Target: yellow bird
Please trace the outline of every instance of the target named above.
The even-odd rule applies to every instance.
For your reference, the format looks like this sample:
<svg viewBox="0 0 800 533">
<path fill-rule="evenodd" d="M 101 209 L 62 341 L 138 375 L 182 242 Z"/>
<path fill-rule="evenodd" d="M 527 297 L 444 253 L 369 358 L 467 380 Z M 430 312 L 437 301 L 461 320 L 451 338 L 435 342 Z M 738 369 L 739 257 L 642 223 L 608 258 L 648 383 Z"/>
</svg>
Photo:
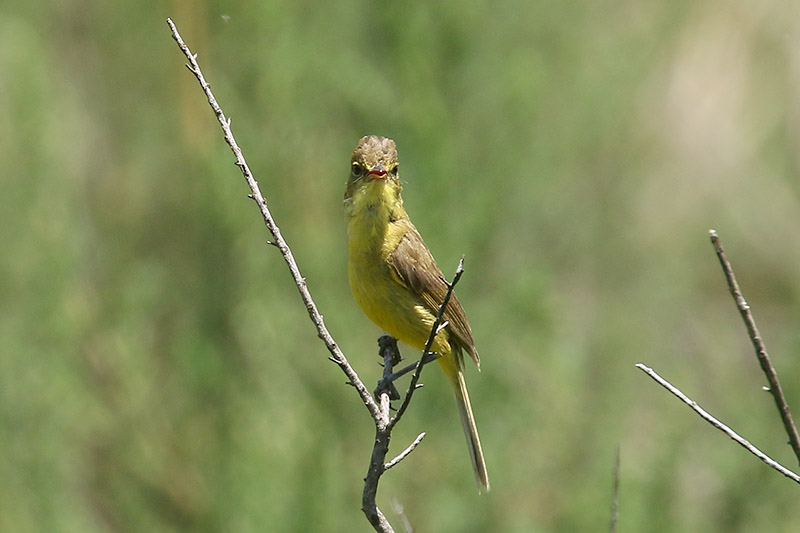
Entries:
<svg viewBox="0 0 800 533">
<path fill-rule="evenodd" d="M 348 270 L 350 286 L 356 301 L 368 318 L 392 336 L 420 350 L 424 349 L 440 306 L 448 288 L 443 274 L 403 207 L 396 146 L 393 140 L 377 136 L 364 136 L 352 154 L 350 174 L 344 199 L 344 206 L 348 222 L 349 260 Z M 432 349 L 437 355 L 437 361 L 453 386 L 475 474 L 480 486 L 489 491 L 490 486 L 481 445 L 464 378 L 464 350 L 480 368 L 480 361 L 466 315 L 454 293 L 442 317 L 449 323 L 435 338 Z"/>
</svg>

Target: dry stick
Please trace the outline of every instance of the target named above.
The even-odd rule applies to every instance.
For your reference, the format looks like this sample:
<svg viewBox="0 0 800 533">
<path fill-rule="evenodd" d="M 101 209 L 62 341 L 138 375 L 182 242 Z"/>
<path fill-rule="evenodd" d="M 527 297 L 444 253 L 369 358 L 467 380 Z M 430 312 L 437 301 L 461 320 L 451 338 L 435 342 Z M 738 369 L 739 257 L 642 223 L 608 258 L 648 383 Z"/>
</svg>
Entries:
<svg viewBox="0 0 800 533">
<path fill-rule="evenodd" d="M 377 505 L 376 499 L 379 481 L 381 476 L 386 470 L 384 462 L 389 450 L 389 444 L 391 436 L 391 431 L 388 427 L 390 407 L 389 393 L 385 390 L 379 394 L 381 416 L 375 421 L 376 429 L 375 439 L 367 474 L 364 480 L 364 490 L 362 496 L 362 509 L 367 519 L 376 531 L 387 533 L 394 531 L 386 518 Z"/>
<path fill-rule="evenodd" d="M 435 359 L 431 357 L 430 349 L 436 336 L 447 324 L 443 319 L 444 312 L 452 295 L 455 286 L 463 273 L 464 256 L 462 256 L 452 283 L 448 283 L 448 289 L 438 311 L 437 316 L 431 328 L 431 332 L 420 360 L 416 364 L 416 370 L 413 375 L 403 402 L 394 417 L 389 418 L 390 394 L 390 388 L 383 386 L 379 395 L 381 416 L 376 421 L 376 432 L 375 441 L 362 497 L 362 510 L 375 529 L 381 531 L 389 531 L 390 529 L 378 529 L 384 526 L 391 528 L 375 502 L 380 477 L 388 470 L 404 459 L 424 437 L 424 433 L 419 436 L 411 445 L 394 459 L 386 463 L 385 460 L 388 453 L 392 429 L 399 421 L 405 412 L 411 400 L 412 395 L 417 388 L 422 369 L 427 363 Z M 387 352 L 393 346 L 381 344 L 381 349 L 385 367 L 392 364 L 393 359 Z M 396 349 L 396 342 L 392 348 Z"/>
<path fill-rule="evenodd" d="M 322 313 L 318 311 L 292 253 L 273 218 L 265 200 L 234 137 L 230 127 L 230 118 L 226 118 L 203 75 L 196 59 L 198 55 L 192 53 L 181 37 L 171 18 L 166 20 L 172 32 L 172 36 L 190 63 L 186 66 L 198 80 L 222 128 L 225 140 L 234 154 L 236 166 L 240 168 L 252 192 L 251 196 L 259 206 L 264 222 L 274 239 L 271 243 L 279 249 L 287 264 L 309 314 L 318 331 L 318 336 L 322 339 L 331 355 L 331 360 L 340 366 L 350 382 L 359 393 L 363 402 L 374 418 L 379 417 L 379 408 L 369 392 L 334 340 L 324 324 Z"/>
<path fill-rule="evenodd" d="M 407 408 L 416 389 L 424 365 L 433 360 L 432 355 L 430 351 L 435 338 L 438 333 L 447 326 L 447 322 L 443 320 L 444 313 L 452 295 L 455 287 L 464 272 L 464 255 L 462 255 L 452 282 L 450 283 L 445 282 L 448 286 L 446 293 L 440 306 L 435 320 L 432 326 L 431 331 L 421 358 L 413 375 L 405 398 L 396 414 L 390 422 L 390 428 L 397 424 Z"/>
<path fill-rule="evenodd" d="M 181 37 L 176 26 L 171 19 L 166 19 L 173 37 L 189 62 L 187 67 L 197 79 L 222 128 L 225 140 L 235 156 L 236 166 L 240 168 L 252 192 L 251 196 L 259 206 L 264 222 L 274 239 L 271 243 L 279 249 L 287 264 L 312 321 L 331 355 L 330 359 L 338 365 L 358 392 L 362 401 L 369 411 L 378 428 L 386 428 L 389 421 L 389 395 L 381 394 L 380 405 L 375 401 L 328 331 L 307 287 L 305 278 L 301 274 L 290 248 L 283 238 L 280 231 L 271 214 L 256 182 L 233 135 L 230 126 L 230 119 L 225 117 L 201 71 L 196 59 L 197 55 L 192 53 Z M 372 525 L 377 531 L 392 532 L 391 526 L 376 506 L 372 517 L 368 516 Z M 378 450 L 378 441 L 373 452 L 373 460 L 381 454 L 384 459 L 388 450 L 388 432 L 385 441 L 386 450 Z M 382 458 L 379 465 L 383 468 Z"/>
<path fill-rule="evenodd" d="M 376 531 L 392 531 L 391 526 L 377 505 L 376 500 L 379 481 L 383 473 L 391 467 L 384 463 L 388 453 L 391 434 L 391 430 L 387 430 L 392 400 L 401 398 L 395 386 L 392 377 L 393 366 L 401 361 L 396 339 L 384 333 L 378 340 L 379 348 L 379 354 L 383 359 L 384 370 L 382 379 L 378 383 L 375 394 L 379 401 L 381 417 L 375 420 L 376 434 L 367 474 L 364 480 L 364 489 L 362 495 L 362 510 L 370 523 Z M 408 453 L 403 452 L 397 462 L 401 461 L 414 448 L 424 435 L 423 433 L 408 449 Z"/>
<path fill-rule="evenodd" d="M 393 459 L 384 465 L 384 470 L 389 470 L 395 466 L 413 451 L 426 435 L 426 433 L 422 431 L 418 436 L 410 445 Z"/>
<path fill-rule="evenodd" d="M 800 439 L 794 422 L 780 384 L 776 371 L 771 362 L 757 327 L 749 306 L 743 296 L 737 282 L 731 265 L 725 254 L 717 233 L 713 229 L 709 231 L 710 238 L 725 275 L 729 289 L 744 322 L 753 345 L 760 365 L 769 383 L 769 388 L 780 414 L 785 429 L 789 438 L 789 443 L 800 465 Z"/>
<path fill-rule="evenodd" d="M 732 439 L 763 461 L 766 464 L 797 483 L 800 483 L 800 475 L 797 474 L 784 467 L 761 451 L 726 425 L 711 415 L 670 383 L 644 364 L 638 363 L 634 365 L 643 371 L 658 383 L 689 406 L 701 417 L 715 427 L 726 434 Z"/>
</svg>

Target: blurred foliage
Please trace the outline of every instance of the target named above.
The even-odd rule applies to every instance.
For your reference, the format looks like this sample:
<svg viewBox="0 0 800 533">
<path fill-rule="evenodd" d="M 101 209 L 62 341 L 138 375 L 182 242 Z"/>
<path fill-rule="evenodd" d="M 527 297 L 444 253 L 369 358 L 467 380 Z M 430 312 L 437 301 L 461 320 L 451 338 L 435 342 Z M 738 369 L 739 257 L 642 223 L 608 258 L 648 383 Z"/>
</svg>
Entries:
<svg viewBox="0 0 800 533">
<path fill-rule="evenodd" d="M 706 230 L 718 229 L 792 403 L 800 415 L 800 238 L 800 26 L 783 1 L 635 2 L 318 2 L 128 2 L 11 0 L 0 6 L 0 153 L 4 168 L 0 198 L 0 367 L 0 531 L 365 531 L 359 496 L 373 437 L 367 414 L 319 342 L 279 254 L 272 247 L 217 125 L 163 20 L 170 15 L 201 62 L 334 336 L 369 384 L 378 380 L 376 329 L 357 310 L 347 287 L 342 197 L 350 152 L 361 135 L 375 133 L 398 140 L 407 208 L 447 274 L 465 252 L 467 270 L 459 289 L 485 363 L 468 378 L 494 490 L 478 497 L 450 389 L 433 368 L 393 441 L 397 452 L 423 430 L 429 436 L 408 460 L 385 477 L 378 497 L 392 520 L 395 500 L 418 531 L 599 531 L 608 526 L 614 448 L 621 446 L 620 531 L 795 531 L 798 488 L 710 428 L 632 366 L 644 361 L 781 463 L 797 467 L 717 264 Z"/>
</svg>

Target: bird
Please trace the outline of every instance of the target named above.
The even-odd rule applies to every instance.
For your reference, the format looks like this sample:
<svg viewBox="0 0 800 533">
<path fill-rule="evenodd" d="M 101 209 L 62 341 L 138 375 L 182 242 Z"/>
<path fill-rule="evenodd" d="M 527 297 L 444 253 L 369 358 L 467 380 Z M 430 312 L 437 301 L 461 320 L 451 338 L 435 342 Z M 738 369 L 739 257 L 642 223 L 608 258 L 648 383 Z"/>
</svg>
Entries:
<svg viewBox="0 0 800 533">
<path fill-rule="evenodd" d="M 348 247 L 348 279 L 355 300 L 367 317 L 391 336 L 419 350 L 424 349 L 449 285 L 417 229 L 411 221 L 403 205 L 396 144 L 392 139 L 372 135 L 361 138 L 352 154 L 349 175 L 343 202 L 347 223 Z M 466 314 L 456 295 L 452 295 L 442 317 L 448 323 L 435 337 L 430 350 L 435 353 L 437 362 L 452 385 L 479 490 L 490 490 L 485 460 L 464 376 L 464 353 L 468 354 L 480 371 L 480 360 Z"/>
</svg>

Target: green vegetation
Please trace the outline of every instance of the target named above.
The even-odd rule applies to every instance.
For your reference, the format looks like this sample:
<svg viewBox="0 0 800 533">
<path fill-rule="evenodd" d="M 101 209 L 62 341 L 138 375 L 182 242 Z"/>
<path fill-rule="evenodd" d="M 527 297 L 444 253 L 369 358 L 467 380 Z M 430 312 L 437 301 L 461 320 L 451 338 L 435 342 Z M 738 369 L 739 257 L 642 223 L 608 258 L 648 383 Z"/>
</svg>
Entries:
<svg viewBox="0 0 800 533">
<path fill-rule="evenodd" d="M 269 238 L 215 121 L 163 20 L 172 16 L 205 71 L 335 338 L 368 384 L 378 380 L 376 329 L 359 311 L 348 290 L 342 198 L 351 151 L 362 134 L 388 135 L 399 143 L 407 209 L 446 274 L 467 254 L 466 271 L 457 291 L 473 326 L 484 369 L 468 378 L 494 490 L 478 497 L 451 391 L 439 372 L 430 371 L 392 443 L 398 452 L 422 430 L 429 434 L 417 451 L 383 479 L 378 502 L 396 525 L 395 498 L 417 531 L 602 531 L 608 527 L 614 447 L 621 448 L 620 531 L 673 532 L 796 531 L 798 487 L 710 428 L 633 366 L 644 361 L 780 463 L 798 469 L 707 238 L 709 227 L 718 230 L 780 374 L 789 403 L 800 417 L 800 184 L 799 26 L 782 1 L 638 2 L 283 2 L 247 0 L 233 3 L 33 2 L 0 5 L 0 159 L 3 163 L 0 228 L 0 531 L 367 531 L 358 506 L 374 432 L 366 412 L 318 340 L 278 251 L 263 243 Z"/>
</svg>

